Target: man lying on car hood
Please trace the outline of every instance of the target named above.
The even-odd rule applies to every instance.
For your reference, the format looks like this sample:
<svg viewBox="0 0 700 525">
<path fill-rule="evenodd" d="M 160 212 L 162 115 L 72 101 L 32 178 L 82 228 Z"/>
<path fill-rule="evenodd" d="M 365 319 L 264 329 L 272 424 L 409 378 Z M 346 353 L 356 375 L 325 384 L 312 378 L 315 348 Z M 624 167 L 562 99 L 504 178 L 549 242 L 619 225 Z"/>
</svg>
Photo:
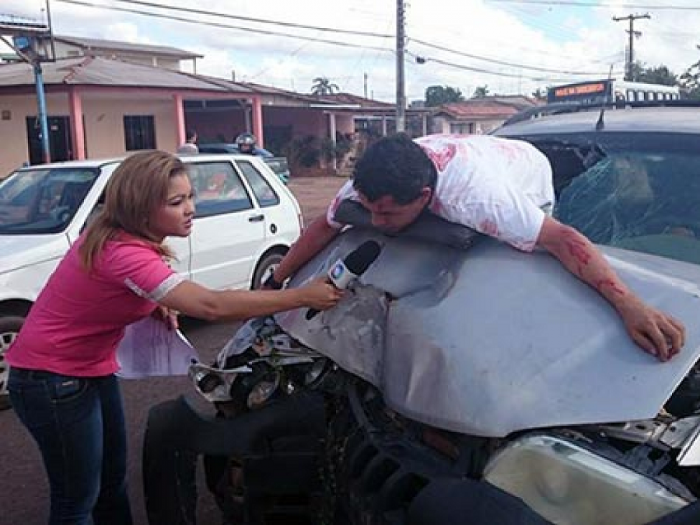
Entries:
<svg viewBox="0 0 700 525">
<path fill-rule="evenodd" d="M 559 222 L 548 214 L 554 204 L 551 165 L 543 154 L 526 142 L 487 136 L 432 135 L 412 140 L 405 134 L 383 137 L 370 147 L 356 165 L 353 178 L 340 189 L 324 217 L 320 217 L 308 227 L 266 282 L 267 288 L 281 288 L 282 283 L 328 244 L 345 226 L 336 221 L 335 213 L 341 202 L 348 199 L 357 201 L 370 212 L 373 226 L 387 234 L 396 234 L 414 222 L 425 209 L 449 221 L 463 225 L 506 242 L 519 250 L 528 252 L 539 246 L 552 254 L 567 270 L 592 287 L 616 309 L 631 337 L 640 348 L 665 362 L 679 352 L 685 341 L 685 328 L 679 321 L 645 303 L 624 284 L 603 256 L 587 238 L 575 229 Z"/>
</svg>

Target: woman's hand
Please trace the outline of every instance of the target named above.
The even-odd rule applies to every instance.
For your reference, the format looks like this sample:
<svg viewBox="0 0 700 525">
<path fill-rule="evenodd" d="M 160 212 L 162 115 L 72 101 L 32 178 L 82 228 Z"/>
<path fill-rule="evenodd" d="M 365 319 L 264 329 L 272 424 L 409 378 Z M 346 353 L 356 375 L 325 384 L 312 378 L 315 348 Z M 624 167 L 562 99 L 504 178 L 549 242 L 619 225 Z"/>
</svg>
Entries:
<svg viewBox="0 0 700 525">
<path fill-rule="evenodd" d="M 178 315 L 176 311 L 171 309 L 164 306 L 159 305 L 154 311 L 152 315 L 157 319 L 163 321 L 166 325 L 169 330 L 174 330 L 179 328 Z"/>
<path fill-rule="evenodd" d="M 344 295 L 344 291 L 339 289 L 332 285 L 326 277 L 320 277 L 311 281 L 309 284 L 298 289 L 303 295 L 303 299 L 308 307 L 318 310 L 325 310 L 331 308 L 337 304 Z"/>
</svg>

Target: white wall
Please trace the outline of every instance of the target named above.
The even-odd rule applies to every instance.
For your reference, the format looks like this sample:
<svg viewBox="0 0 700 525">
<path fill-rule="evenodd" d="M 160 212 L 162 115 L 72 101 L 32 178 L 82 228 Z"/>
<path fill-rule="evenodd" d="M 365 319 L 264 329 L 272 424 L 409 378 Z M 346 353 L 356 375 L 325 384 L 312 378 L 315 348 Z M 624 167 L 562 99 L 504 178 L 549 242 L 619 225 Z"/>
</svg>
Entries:
<svg viewBox="0 0 700 525">
<path fill-rule="evenodd" d="M 472 133 L 479 134 L 486 134 L 500 126 L 506 120 L 502 119 L 467 119 L 456 121 L 443 116 L 433 117 L 433 133 L 441 133 L 448 134 L 458 132 L 456 127 L 459 126 L 466 130 L 471 124 L 473 128 Z M 465 130 L 460 133 L 466 133 Z"/>
<path fill-rule="evenodd" d="M 57 59 L 60 58 L 83 56 L 84 54 L 82 48 L 78 46 L 58 41 L 54 41 L 54 46 Z"/>
<path fill-rule="evenodd" d="M 179 71 L 181 68 L 180 60 L 169 57 L 163 57 L 156 54 L 152 54 L 130 53 L 126 51 L 92 50 L 85 51 L 81 46 L 55 41 L 56 58 L 67 58 L 83 56 L 87 54 L 122 60 L 127 62 Z"/>
<path fill-rule="evenodd" d="M 489 133 L 502 125 L 505 121 L 505 119 L 492 119 L 490 120 L 484 120 L 476 122 L 476 133 L 485 134 Z"/>
</svg>

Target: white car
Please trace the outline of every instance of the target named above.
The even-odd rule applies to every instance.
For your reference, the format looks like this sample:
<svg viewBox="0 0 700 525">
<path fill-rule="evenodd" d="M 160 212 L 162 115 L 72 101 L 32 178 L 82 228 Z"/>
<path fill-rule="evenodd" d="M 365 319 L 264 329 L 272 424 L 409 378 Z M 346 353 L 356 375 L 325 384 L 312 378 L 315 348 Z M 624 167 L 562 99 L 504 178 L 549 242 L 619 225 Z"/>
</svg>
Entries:
<svg viewBox="0 0 700 525">
<path fill-rule="evenodd" d="M 175 269 L 190 279 L 211 288 L 257 288 L 301 233 L 301 209 L 292 194 L 266 164 L 256 157 L 247 155 L 199 155 L 195 157 L 184 157 L 197 196 L 195 224 L 190 238 L 173 238 L 166 240 L 176 253 Z M 16 336 L 31 306 L 60 260 L 100 206 L 106 183 L 122 159 L 77 161 L 22 168 L 0 182 L 0 408 L 8 405 L 6 385 L 8 368 L 4 360 L 4 353 Z"/>
</svg>

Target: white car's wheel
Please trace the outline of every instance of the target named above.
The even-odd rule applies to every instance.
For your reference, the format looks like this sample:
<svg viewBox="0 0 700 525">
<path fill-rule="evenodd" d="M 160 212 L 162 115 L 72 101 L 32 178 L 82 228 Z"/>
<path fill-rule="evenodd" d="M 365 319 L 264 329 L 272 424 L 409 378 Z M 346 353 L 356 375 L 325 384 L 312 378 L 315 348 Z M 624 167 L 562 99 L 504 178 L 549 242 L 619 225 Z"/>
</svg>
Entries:
<svg viewBox="0 0 700 525">
<path fill-rule="evenodd" d="M 277 252 L 267 254 L 260 260 L 254 274 L 252 283 L 251 284 L 251 289 L 260 289 L 263 283 L 275 269 L 279 264 L 283 258 L 284 254 Z"/>
<path fill-rule="evenodd" d="M 10 408 L 10 403 L 7 388 L 7 384 L 9 373 L 9 367 L 5 359 L 5 353 L 16 337 L 24 321 L 22 317 L 9 316 L 0 318 L 0 410 Z"/>
</svg>

